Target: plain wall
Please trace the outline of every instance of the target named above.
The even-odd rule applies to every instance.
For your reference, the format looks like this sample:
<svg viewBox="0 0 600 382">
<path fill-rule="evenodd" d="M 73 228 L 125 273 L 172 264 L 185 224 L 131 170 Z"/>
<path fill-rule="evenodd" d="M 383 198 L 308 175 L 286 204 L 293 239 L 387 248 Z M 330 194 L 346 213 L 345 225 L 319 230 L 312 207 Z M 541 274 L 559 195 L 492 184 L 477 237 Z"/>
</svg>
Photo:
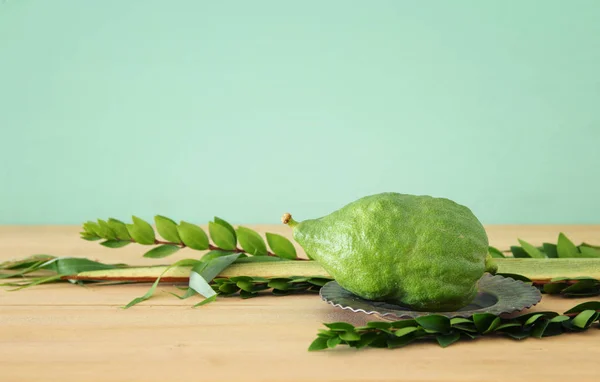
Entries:
<svg viewBox="0 0 600 382">
<path fill-rule="evenodd" d="M 484 223 L 600 223 L 600 1 L 262 1 L 164 1 L 5 0 L 0 3 L 0 224 L 77 224 L 86 220 L 112 217 L 127 219 L 133 214 L 149 219 L 157 214 L 204 224 L 216 214 L 235 223 L 278 223 L 282 212 L 291 211 L 298 220 L 322 216 L 361 196 L 386 191 L 443 196 L 469 206 Z"/>
</svg>

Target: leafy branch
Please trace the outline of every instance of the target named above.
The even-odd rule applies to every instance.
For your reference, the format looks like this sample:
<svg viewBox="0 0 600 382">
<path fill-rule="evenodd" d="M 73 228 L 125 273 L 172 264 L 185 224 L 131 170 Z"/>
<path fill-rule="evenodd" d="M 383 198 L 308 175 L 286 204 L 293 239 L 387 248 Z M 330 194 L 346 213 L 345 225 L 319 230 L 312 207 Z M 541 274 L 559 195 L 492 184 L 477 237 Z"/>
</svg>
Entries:
<svg viewBox="0 0 600 382">
<path fill-rule="evenodd" d="M 171 219 L 157 214 L 154 219 L 157 232 L 164 240 L 159 240 L 153 227 L 146 221 L 136 216 L 132 216 L 132 223 L 128 224 L 113 218 L 106 220 L 89 221 L 83 224 L 83 230 L 80 234 L 83 239 L 90 241 L 104 240 L 100 244 L 109 248 L 120 248 L 133 243 L 144 245 L 159 245 L 143 254 L 148 258 L 161 258 L 169 256 L 186 247 L 199 251 L 210 250 L 208 256 L 219 256 L 234 253 L 244 255 L 278 257 L 282 259 L 295 260 L 307 260 L 298 257 L 294 245 L 284 236 L 273 233 L 266 233 L 266 243 L 262 236 L 255 231 L 246 227 L 240 226 L 236 229 L 228 222 L 218 217 L 208 223 L 208 234 L 199 226 L 183 221 L 178 224 Z M 271 250 L 267 250 L 267 243 Z M 209 241 L 209 235 L 211 240 L 214 244 Z"/>
<path fill-rule="evenodd" d="M 155 282 L 160 275 L 167 282 L 189 282 L 192 266 L 173 265 L 169 266 L 135 267 L 122 264 L 105 264 L 82 258 L 57 258 L 47 255 L 37 255 L 24 259 L 0 264 L 0 279 L 19 277 L 18 286 L 35 285 L 42 283 L 73 281 L 82 282 Z M 287 289 L 295 294 L 303 291 L 298 281 L 306 277 L 318 283 L 323 283 L 332 279 L 325 270 L 313 261 L 294 262 L 284 260 L 276 257 L 260 256 L 243 257 L 238 258 L 216 275 L 215 280 L 206 280 L 214 287 L 216 283 L 225 284 L 217 293 L 223 295 L 232 295 L 239 293 L 245 297 L 255 296 L 264 289 L 263 280 L 277 279 L 270 284 L 289 283 L 288 288 L 274 288 L 273 293 L 281 296 Z M 517 259 L 507 258 L 498 260 L 499 275 L 516 279 L 532 284 L 546 294 L 559 294 L 565 297 L 586 297 L 600 294 L 600 281 L 593 277 L 551 277 L 563 269 L 573 274 L 584 274 L 600 267 L 600 259 L 564 259 L 556 266 L 553 261 L 542 261 L 534 259 Z M 212 252 L 195 261 L 208 262 L 231 254 L 219 252 Z M 231 293 L 238 280 L 234 278 L 242 276 L 247 278 Z M 43 279 L 48 275 L 57 275 L 61 277 L 52 279 Z M 309 292 L 316 291 L 315 287 L 304 289 Z M 242 289 L 253 294 L 241 293 Z M 251 287 L 248 283 L 256 284 Z M 10 286 L 17 286 L 14 282 Z"/>
<path fill-rule="evenodd" d="M 69 281 L 81 284 L 85 282 L 121 283 L 128 282 L 158 282 L 167 275 L 165 280 L 189 282 L 202 273 L 203 262 L 221 270 L 203 281 L 195 280 L 194 284 L 204 297 L 212 298 L 218 295 L 230 296 L 238 294 L 244 298 L 257 296 L 263 291 L 278 295 L 318 291 L 320 286 L 331 279 L 317 263 L 310 261 L 296 262 L 280 256 L 296 257 L 295 248 L 289 240 L 281 236 L 267 233 L 267 241 L 276 256 L 259 255 L 260 251 L 252 251 L 247 239 L 242 239 L 246 234 L 245 227 L 239 227 L 237 231 L 222 219 L 216 218 L 209 226 L 210 235 L 216 245 L 209 244 L 208 235 L 199 227 L 183 221 L 178 225 L 169 219 L 159 216 L 155 218 L 160 236 L 172 241 L 164 242 L 158 240 L 150 224 L 137 218 L 129 225 L 111 218 L 105 223 L 88 222 L 84 226 L 83 237 L 88 240 L 105 240 L 102 244 L 111 247 L 117 247 L 137 241 L 162 245 L 148 252 L 145 257 L 158 257 L 156 251 L 163 246 L 173 246 L 176 250 L 186 247 L 211 250 L 199 260 L 191 260 L 184 266 L 177 263 L 158 271 L 159 267 L 133 267 L 122 264 L 105 264 L 82 258 L 57 258 L 47 255 L 36 255 L 26 259 L 0 264 L 0 279 L 20 277 L 21 280 L 0 285 L 22 288 L 48 283 Z M 579 246 L 571 246 L 572 242 L 561 234 L 556 245 L 545 242 L 542 247 L 534 247 L 521 239 L 522 247 L 513 247 L 513 253 L 521 250 L 536 253 L 531 248 L 548 253 L 556 246 L 560 264 L 537 257 L 521 259 L 506 258 L 498 259 L 498 274 L 531 283 L 547 294 L 559 294 L 566 297 L 586 297 L 600 294 L 600 281 L 597 276 L 598 260 L 577 258 L 584 252 L 588 255 L 600 247 L 583 243 Z M 250 230 L 250 238 L 257 238 L 266 246 L 258 233 Z M 551 277 L 561 272 L 580 277 Z M 262 263 L 259 267 L 246 268 L 244 263 Z M 167 277 L 177 270 L 178 278 Z M 167 254 L 168 250 L 160 249 L 159 255 Z M 571 253 L 573 257 L 565 259 L 564 253 Z M 188 294 L 196 290 L 188 286 Z M 245 256 L 248 252 L 258 254 L 253 256 Z M 238 238 L 243 248 L 237 247 Z M 277 262 L 272 264 L 263 264 L 263 262 Z M 582 277 L 587 273 L 592 277 Z M 30 277 L 33 273 L 38 277 Z"/>
<path fill-rule="evenodd" d="M 412 319 L 391 322 L 375 321 L 369 322 L 364 326 L 356 327 L 349 323 L 344 322 L 324 323 L 327 328 L 319 330 L 317 337 L 309 347 L 308 351 L 317 351 L 344 345 L 355 348 L 373 347 L 378 348 L 396 348 L 405 346 L 416 341 L 431 340 L 436 340 L 440 346 L 445 347 L 452 345 L 461 339 L 474 339 L 485 336 L 502 335 L 520 340 L 529 337 L 540 338 L 569 333 L 585 331 L 600 319 L 600 301 L 593 301 L 580 304 L 565 312 L 561 315 L 555 312 L 535 312 L 508 319 L 487 313 L 475 314 L 468 318 L 449 318 L 441 315 L 431 314 Z"/>
<path fill-rule="evenodd" d="M 261 277 L 238 276 L 229 278 L 220 278 L 214 279 L 212 286 L 216 293 L 223 296 L 233 296 L 239 293 L 241 298 L 249 298 L 258 296 L 258 292 L 269 291 L 276 296 L 283 296 L 295 293 L 318 292 L 324 284 L 332 280 L 331 278 L 317 277 L 299 277 L 301 276 L 267 278 Z"/>
<path fill-rule="evenodd" d="M 586 243 L 582 243 L 577 246 L 563 233 L 560 233 L 556 244 L 544 242 L 541 246 L 535 246 L 521 239 L 518 239 L 520 246 L 511 246 L 509 251 L 501 251 L 494 247 L 490 246 L 487 252 L 494 258 L 505 258 L 505 252 L 510 252 L 514 258 L 535 258 L 539 259 L 554 258 L 600 258 L 600 247 Z"/>
<path fill-rule="evenodd" d="M 323 285 L 333 279 L 322 276 L 256 277 L 245 276 L 217 277 L 233 263 L 244 264 L 276 260 L 271 257 L 253 257 L 241 258 L 239 253 L 214 256 L 205 256 L 201 259 L 185 259 L 166 267 L 155 267 L 137 268 L 122 264 L 105 264 L 84 258 L 59 258 L 48 255 L 34 255 L 22 260 L 0 263 L 0 279 L 19 278 L 21 280 L 0 284 L 0 285 L 13 287 L 17 290 L 42 284 L 68 281 L 80 284 L 87 283 L 127 283 L 139 281 L 132 277 L 123 279 L 114 271 L 121 272 L 129 270 L 131 275 L 140 270 L 161 270 L 149 279 L 153 284 L 145 295 L 132 300 L 125 308 L 128 308 L 151 298 L 161 280 L 173 270 L 178 268 L 184 269 L 188 286 L 184 295 L 178 298 L 187 298 L 199 294 L 210 300 L 202 303 L 213 301 L 217 295 L 224 296 L 238 295 L 243 298 L 257 297 L 260 292 L 268 292 L 276 296 L 303 293 L 318 292 Z M 109 278 L 94 276 L 89 277 L 77 275 L 87 275 L 104 271 L 104 275 L 118 275 Z M 41 270 L 45 274 L 34 277 L 26 277 Z M 303 262 L 299 264 L 311 265 Z"/>
</svg>

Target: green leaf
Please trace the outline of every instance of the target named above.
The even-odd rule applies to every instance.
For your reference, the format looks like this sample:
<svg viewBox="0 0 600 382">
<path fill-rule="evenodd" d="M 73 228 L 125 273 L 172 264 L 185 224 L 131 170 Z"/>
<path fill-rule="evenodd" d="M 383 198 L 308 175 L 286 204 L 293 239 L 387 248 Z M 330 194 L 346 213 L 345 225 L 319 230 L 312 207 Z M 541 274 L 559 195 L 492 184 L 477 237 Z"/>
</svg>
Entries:
<svg viewBox="0 0 600 382">
<path fill-rule="evenodd" d="M 290 259 L 296 259 L 297 255 L 296 250 L 293 244 L 285 237 L 277 234 L 271 233 L 266 233 L 266 238 L 269 246 L 275 254 L 279 257 Z"/>
<path fill-rule="evenodd" d="M 362 348 L 368 346 L 372 343 L 377 339 L 383 339 L 384 342 L 385 340 L 385 336 L 380 333 L 374 332 L 370 332 L 368 333 L 364 333 L 361 337 L 361 339 L 357 342 L 356 347 L 358 348 Z"/>
<path fill-rule="evenodd" d="M 34 264 L 40 262 L 44 262 L 52 260 L 57 257 L 49 255 L 41 254 L 36 255 L 32 255 L 22 259 L 17 260 L 7 261 L 0 263 L 0 269 L 5 270 L 28 268 Z"/>
<path fill-rule="evenodd" d="M 100 219 L 97 219 L 98 222 L 96 224 L 95 229 L 98 235 L 102 237 L 102 238 L 109 239 L 113 237 L 113 235 L 112 230 L 108 229 L 106 222 Z M 101 221 L 105 224 L 101 224 L 100 222 Z"/>
<path fill-rule="evenodd" d="M 468 337 L 468 339 L 475 339 L 479 337 L 479 335 L 473 333 L 462 331 L 461 334 L 464 337 Z"/>
<path fill-rule="evenodd" d="M 256 232 L 252 230 L 245 227 L 238 227 L 237 234 L 238 240 L 243 250 L 248 253 L 257 256 L 262 256 L 267 255 L 267 250 L 266 245 L 262 237 Z"/>
<path fill-rule="evenodd" d="M 163 258 L 171 255 L 177 252 L 177 251 L 181 248 L 175 245 L 167 244 L 169 245 L 161 245 L 150 250 L 143 255 L 143 257 L 150 258 Z"/>
<path fill-rule="evenodd" d="M 474 323 L 470 320 L 465 318 L 460 317 L 450 318 L 450 325 L 453 326 L 460 324 L 472 324 Z"/>
<path fill-rule="evenodd" d="M 534 314 L 528 318 L 524 324 L 525 326 L 534 324 L 539 318 L 544 317 L 544 315 L 542 314 Z"/>
<path fill-rule="evenodd" d="M 576 293 L 584 293 L 589 291 L 593 291 L 598 285 L 598 280 L 582 280 L 573 284 L 562 290 L 562 293 L 566 295 Z"/>
<path fill-rule="evenodd" d="M 453 333 L 437 335 L 435 340 L 437 340 L 439 345 L 444 348 L 449 346 L 456 342 L 460 339 L 460 333 L 456 332 L 451 332 Z"/>
<path fill-rule="evenodd" d="M 200 263 L 193 267 L 189 279 L 189 287 L 207 299 L 216 295 L 216 293 L 213 289 L 209 284 L 209 281 L 205 280 L 199 273 L 205 268 L 207 263 Z"/>
<path fill-rule="evenodd" d="M 229 280 L 233 282 L 244 281 L 253 281 L 253 277 L 247 276 L 233 276 L 235 277 L 230 277 Z"/>
<path fill-rule="evenodd" d="M 308 349 L 308 351 L 314 351 L 323 350 L 328 348 L 328 339 L 326 338 L 318 337 L 318 338 L 314 340 L 311 344 Z"/>
<path fill-rule="evenodd" d="M 310 277 L 305 277 L 293 276 L 289 278 L 289 280 L 291 283 L 308 282 L 309 278 Z M 268 281 L 268 279 L 265 279 L 265 281 Z"/>
<path fill-rule="evenodd" d="M 12 278 L 26 275 L 26 274 L 37 271 L 37 270 L 41 269 L 41 266 L 47 262 L 42 260 L 42 261 L 35 262 L 33 263 L 28 267 L 24 269 L 22 268 L 16 268 L 18 269 L 22 269 L 19 271 L 14 273 L 0 274 L 0 279 Z M 7 268 L 10 269 L 12 268 Z"/>
<path fill-rule="evenodd" d="M 349 331 L 341 332 L 338 337 L 342 340 L 347 341 L 357 341 L 361 338 L 359 334 L 353 330 Z"/>
<path fill-rule="evenodd" d="M 553 323 L 558 323 L 570 320 L 570 316 L 560 315 L 558 316 L 554 317 L 549 321 Z"/>
<path fill-rule="evenodd" d="M 213 295 L 209 297 L 194 305 L 193 308 L 194 308 L 205 305 L 212 302 L 216 301 L 216 295 Z"/>
<path fill-rule="evenodd" d="M 518 240 L 522 247 L 529 256 L 533 258 L 545 258 L 544 254 L 538 250 L 538 248 L 523 240 L 519 239 Z"/>
<path fill-rule="evenodd" d="M 81 224 L 85 233 L 88 234 L 97 236 L 97 235 L 93 227 L 94 223 L 95 225 L 96 223 L 89 221 L 87 221 Z"/>
<path fill-rule="evenodd" d="M 322 329 L 318 329 L 318 336 L 321 337 L 329 338 L 338 336 L 338 334 L 333 332 L 329 330 Z"/>
<path fill-rule="evenodd" d="M 92 221 L 89 221 L 83 224 L 83 226 L 85 231 L 89 233 L 97 236 L 103 238 L 105 237 L 105 233 L 102 227 L 97 223 Z"/>
<path fill-rule="evenodd" d="M 584 311 L 580 313 L 575 317 L 573 318 L 572 323 L 575 327 L 577 327 L 581 329 L 585 329 L 590 325 L 598 318 L 599 314 L 594 310 L 584 310 Z"/>
<path fill-rule="evenodd" d="M 579 292 L 564 293 L 562 294 L 566 297 L 580 298 L 596 296 L 600 295 L 600 287 L 596 287 L 591 290 Z"/>
<path fill-rule="evenodd" d="M 492 258 L 505 258 L 504 254 L 501 251 L 494 247 L 490 246 L 488 248 L 488 252 Z"/>
<path fill-rule="evenodd" d="M 330 279 L 319 277 L 312 277 L 307 281 L 310 283 L 314 285 L 322 287 L 323 286 L 329 282 L 333 280 L 331 279 Z"/>
<path fill-rule="evenodd" d="M 585 246 L 580 246 L 579 248 L 581 252 L 580 257 L 585 258 L 600 258 L 600 250 L 591 247 Z"/>
<path fill-rule="evenodd" d="M 225 256 L 218 257 L 213 259 L 208 262 L 201 262 L 198 266 L 198 268 L 200 264 L 204 264 L 204 267 L 198 272 L 207 282 L 211 282 L 215 277 L 232 264 L 240 255 L 239 253 L 236 253 Z M 250 281 L 252 280 L 250 277 Z"/>
<path fill-rule="evenodd" d="M 338 336 L 334 336 L 336 337 L 332 337 L 327 340 L 327 347 L 330 348 L 334 348 L 341 343 L 341 338 Z"/>
<path fill-rule="evenodd" d="M 219 257 L 227 256 L 233 254 L 234 254 L 234 252 L 215 250 L 213 250 L 206 253 L 206 254 L 202 256 L 201 261 L 206 262 Z"/>
<path fill-rule="evenodd" d="M 558 313 L 550 311 L 545 311 L 541 312 L 532 312 L 518 316 L 517 318 L 521 323 L 527 322 L 530 318 L 534 316 L 539 315 L 543 316 L 545 318 L 550 318 L 554 317 L 558 315 Z"/>
<path fill-rule="evenodd" d="M 249 281 L 240 281 L 236 283 L 236 286 L 240 289 L 248 292 L 252 292 L 254 288 L 254 283 Z"/>
<path fill-rule="evenodd" d="M 544 332 L 550 323 L 550 320 L 544 318 L 544 319 L 539 320 L 535 325 L 531 331 L 531 336 L 535 338 L 542 338 Z"/>
<path fill-rule="evenodd" d="M 600 246 L 593 245 L 588 243 L 583 242 L 581 245 L 582 246 L 584 246 L 600 250 Z"/>
<path fill-rule="evenodd" d="M 579 252 L 576 246 L 562 233 L 560 233 L 558 238 L 557 249 L 558 254 L 559 258 L 575 258 L 579 257 Z"/>
<path fill-rule="evenodd" d="M 15 291 L 20 290 L 34 286 L 53 282 L 58 281 L 61 279 L 61 275 L 54 275 L 56 276 L 42 277 L 31 279 L 30 279 L 25 283 L 16 285 L 12 283 L 0 284 L 0 286 L 17 286 L 17 288 L 11 289 L 9 290 L 11 291 Z"/>
<path fill-rule="evenodd" d="M 146 294 L 140 297 L 134 299 L 129 303 L 122 309 L 127 309 L 148 299 L 152 296 L 163 275 L 169 270 L 174 267 L 181 266 L 188 266 L 193 265 L 199 262 L 198 260 L 185 259 L 176 262 L 165 269 L 161 274 L 155 281 L 151 287 L 146 293 Z"/>
<path fill-rule="evenodd" d="M 500 317 L 496 317 L 491 323 L 487 329 L 487 330 L 483 332 L 483 334 L 487 334 L 495 330 L 501 323 L 501 319 Z"/>
<path fill-rule="evenodd" d="M 517 246 L 511 246 L 510 249 L 512 253 L 515 258 L 528 258 L 532 257 L 521 247 Z"/>
<path fill-rule="evenodd" d="M 600 301 L 588 301 L 590 302 L 585 302 L 578 305 L 568 310 L 563 313 L 564 314 L 578 313 L 587 310 L 593 310 L 595 311 L 600 310 Z"/>
<path fill-rule="evenodd" d="M 268 282 L 268 286 L 271 288 L 277 289 L 281 291 L 289 290 L 290 286 L 287 279 L 275 278 L 274 279 L 270 279 Z"/>
<path fill-rule="evenodd" d="M 554 322 L 550 321 L 542 334 L 543 337 L 547 337 L 554 336 L 562 334 L 566 332 L 563 326 L 563 322 Z M 571 321 L 566 321 L 569 322 Z"/>
<path fill-rule="evenodd" d="M 542 245 L 545 253 L 548 258 L 558 258 L 557 245 L 549 243 L 543 243 Z"/>
<path fill-rule="evenodd" d="M 118 265 L 105 264 L 84 258 L 55 258 L 41 265 L 41 268 L 53 271 L 62 276 L 78 274 L 79 273 L 88 271 L 105 270 L 118 268 Z"/>
<path fill-rule="evenodd" d="M 374 321 L 369 321 L 371 322 L 367 322 L 366 326 L 370 328 L 385 329 L 390 329 L 392 326 L 390 322 Z"/>
<path fill-rule="evenodd" d="M 494 322 L 497 317 L 495 315 L 488 313 L 475 313 L 472 318 L 476 328 L 477 328 L 478 332 L 483 333 L 485 333 L 490 327 Z"/>
<path fill-rule="evenodd" d="M 515 322 L 509 322 L 507 323 L 501 324 L 497 326 L 494 330 L 495 331 L 502 331 L 509 328 L 520 328 L 523 326 L 519 323 Z"/>
<path fill-rule="evenodd" d="M 196 293 L 194 290 L 188 287 L 185 289 L 185 293 L 182 295 L 181 296 L 175 293 L 169 292 L 172 295 L 182 300 L 187 299 L 195 295 Z"/>
<path fill-rule="evenodd" d="M 117 238 L 116 234 L 113 231 L 110 227 L 107 222 L 101 219 L 98 219 L 98 224 L 101 228 L 104 234 L 103 237 L 109 240 L 116 240 Z"/>
<path fill-rule="evenodd" d="M 251 298 L 258 296 L 258 293 L 254 292 L 250 292 L 242 290 L 240 292 L 240 296 L 242 299 L 246 299 Z"/>
<path fill-rule="evenodd" d="M 192 249 L 199 250 L 205 250 L 209 248 L 209 241 L 208 237 L 202 228 L 196 225 L 183 221 L 182 220 L 176 228 L 179 236 L 182 242 L 188 247 Z"/>
<path fill-rule="evenodd" d="M 273 288 L 272 293 L 275 296 L 286 296 L 290 294 L 292 292 L 288 290 L 284 290 L 274 289 Z"/>
<path fill-rule="evenodd" d="M 397 329 L 394 333 L 394 335 L 398 337 L 404 336 L 410 333 L 412 333 L 420 329 L 419 328 L 419 327 L 412 326 L 408 326 L 403 328 Z"/>
<path fill-rule="evenodd" d="M 131 241 L 119 240 L 107 240 L 100 243 L 102 245 L 109 248 L 121 248 L 128 245 L 129 244 L 131 244 Z"/>
<path fill-rule="evenodd" d="M 81 238 L 88 241 L 96 241 L 101 239 L 101 237 L 94 235 L 96 234 L 91 234 L 86 232 L 82 232 L 84 233 L 81 233 Z"/>
<path fill-rule="evenodd" d="M 229 229 L 217 223 L 213 222 L 209 222 L 209 232 L 210 236 L 215 244 L 222 249 L 227 250 L 232 250 L 236 249 L 236 245 L 237 243 L 235 234 L 232 234 Z"/>
<path fill-rule="evenodd" d="M 155 244 L 155 234 L 153 229 L 151 225 L 147 222 L 133 215 L 133 224 L 127 224 L 126 226 L 129 233 L 133 240 L 138 243 L 144 245 L 150 245 Z"/>
<path fill-rule="evenodd" d="M 351 324 L 344 322 L 335 322 L 331 323 L 325 323 L 324 325 L 333 331 L 354 331 L 355 327 Z"/>
<path fill-rule="evenodd" d="M 416 326 L 418 325 L 416 321 L 413 319 L 404 319 L 406 320 L 401 320 L 392 322 L 391 324 L 393 328 L 397 328 L 398 329 L 410 326 Z"/>
<path fill-rule="evenodd" d="M 228 229 L 237 241 L 237 238 L 235 230 L 233 226 L 225 220 L 215 216 L 214 219 L 214 223 L 218 224 Z"/>
<path fill-rule="evenodd" d="M 409 344 L 415 340 L 415 336 L 410 336 L 395 337 L 391 337 L 387 339 L 387 347 L 391 349 L 405 346 Z"/>
<path fill-rule="evenodd" d="M 157 230 L 161 237 L 170 242 L 176 243 L 180 243 L 181 241 L 179 236 L 177 227 L 177 223 L 171 219 L 157 214 L 154 218 Z"/>
<path fill-rule="evenodd" d="M 450 330 L 450 322 L 449 318 L 439 315 L 432 314 L 424 316 L 415 318 L 415 320 L 425 331 L 430 332 L 445 333 Z"/>
<path fill-rule="evenodd" d="M 574 277 L 570 277 L 566 279 L 571 280 L 584 280 L 600 282 L 600 280 L 598 280 L 594 278 L 587 276 L 578 276 Z"/>
<path fill-rule="evenodd" d="M 238 289 L 237 284 L 223 284 L 219 286 L 219 291 L 223 294 L 233 294 L 238 292 L 239 291 L 239 287 Z"/>
<path fill-rule="evenodd" d="M 549 294 L 556 294 L 561 293 L 564 289 L 568 287 L 570 285 L 567 283 L 559 283 L 553 282 L 555 283 L 548 283 L 543 285 L 543 292 Z"/>
<path fill-rule="evenodd" d="M 131 238 L 125 224 L 119 220 L 113 218 L 109 218 L 108 222 L 107 222 L 109 227 L 110 227 L 115 234 L 117 238 L 121 240 L 125 240 L 129 241 Z"/>
</svg>

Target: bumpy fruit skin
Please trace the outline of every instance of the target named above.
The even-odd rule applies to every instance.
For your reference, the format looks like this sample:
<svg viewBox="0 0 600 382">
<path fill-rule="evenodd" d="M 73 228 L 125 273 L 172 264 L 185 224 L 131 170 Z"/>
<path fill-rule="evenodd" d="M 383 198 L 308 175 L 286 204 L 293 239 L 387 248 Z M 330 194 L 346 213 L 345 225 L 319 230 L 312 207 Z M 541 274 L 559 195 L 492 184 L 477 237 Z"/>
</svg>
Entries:
<svg viewBox="0 0 600 382">
<path fill-rule="evenodd" d="M 469 209 L 448 199 L 393 193 L 384 193 L 361 198 L 322 218 L 303 221 L 294 227 L 294 238 L 305 250 L 310 257 L 318 261 L 342 287 L 363 298 L 372 300 L 399 303 L 421 311 L 452 311 L 468 305 L 476 295 L 476 284 L 485 271 L 488 242 L 486 233 L 482 225 Z"/>
</svg>

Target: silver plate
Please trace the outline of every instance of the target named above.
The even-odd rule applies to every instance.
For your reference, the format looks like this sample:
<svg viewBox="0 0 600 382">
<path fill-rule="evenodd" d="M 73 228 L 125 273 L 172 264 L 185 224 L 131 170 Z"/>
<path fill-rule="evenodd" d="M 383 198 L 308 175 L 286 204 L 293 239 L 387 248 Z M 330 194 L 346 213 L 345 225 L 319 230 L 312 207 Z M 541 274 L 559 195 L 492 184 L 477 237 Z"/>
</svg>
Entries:
<svg viewBox="0 0 600 382">
<path fill-rule="evenodd" d="M 368 300 L 361 298 L 351 293 L 340 286 L 335 281 L 331 281 L 321 288 L 320 295 L 323 300 L 335 307 L 368 314 L 373 314 L 387 320 L 396 320 L 404 318 L 413 318 L 433 313 L 443 315 L 447 317 L 469 317 L 476 313 L 490 313 L 497 315 L 511 313 L 532 307 L 541 300 L 541 293 L 537 288 L 518 280 L 486 273 L 478 282 L 478 294 L 470 304 L 454 312 L 428 312 L 416 311 L 404 306 Z"/>
</svg>

